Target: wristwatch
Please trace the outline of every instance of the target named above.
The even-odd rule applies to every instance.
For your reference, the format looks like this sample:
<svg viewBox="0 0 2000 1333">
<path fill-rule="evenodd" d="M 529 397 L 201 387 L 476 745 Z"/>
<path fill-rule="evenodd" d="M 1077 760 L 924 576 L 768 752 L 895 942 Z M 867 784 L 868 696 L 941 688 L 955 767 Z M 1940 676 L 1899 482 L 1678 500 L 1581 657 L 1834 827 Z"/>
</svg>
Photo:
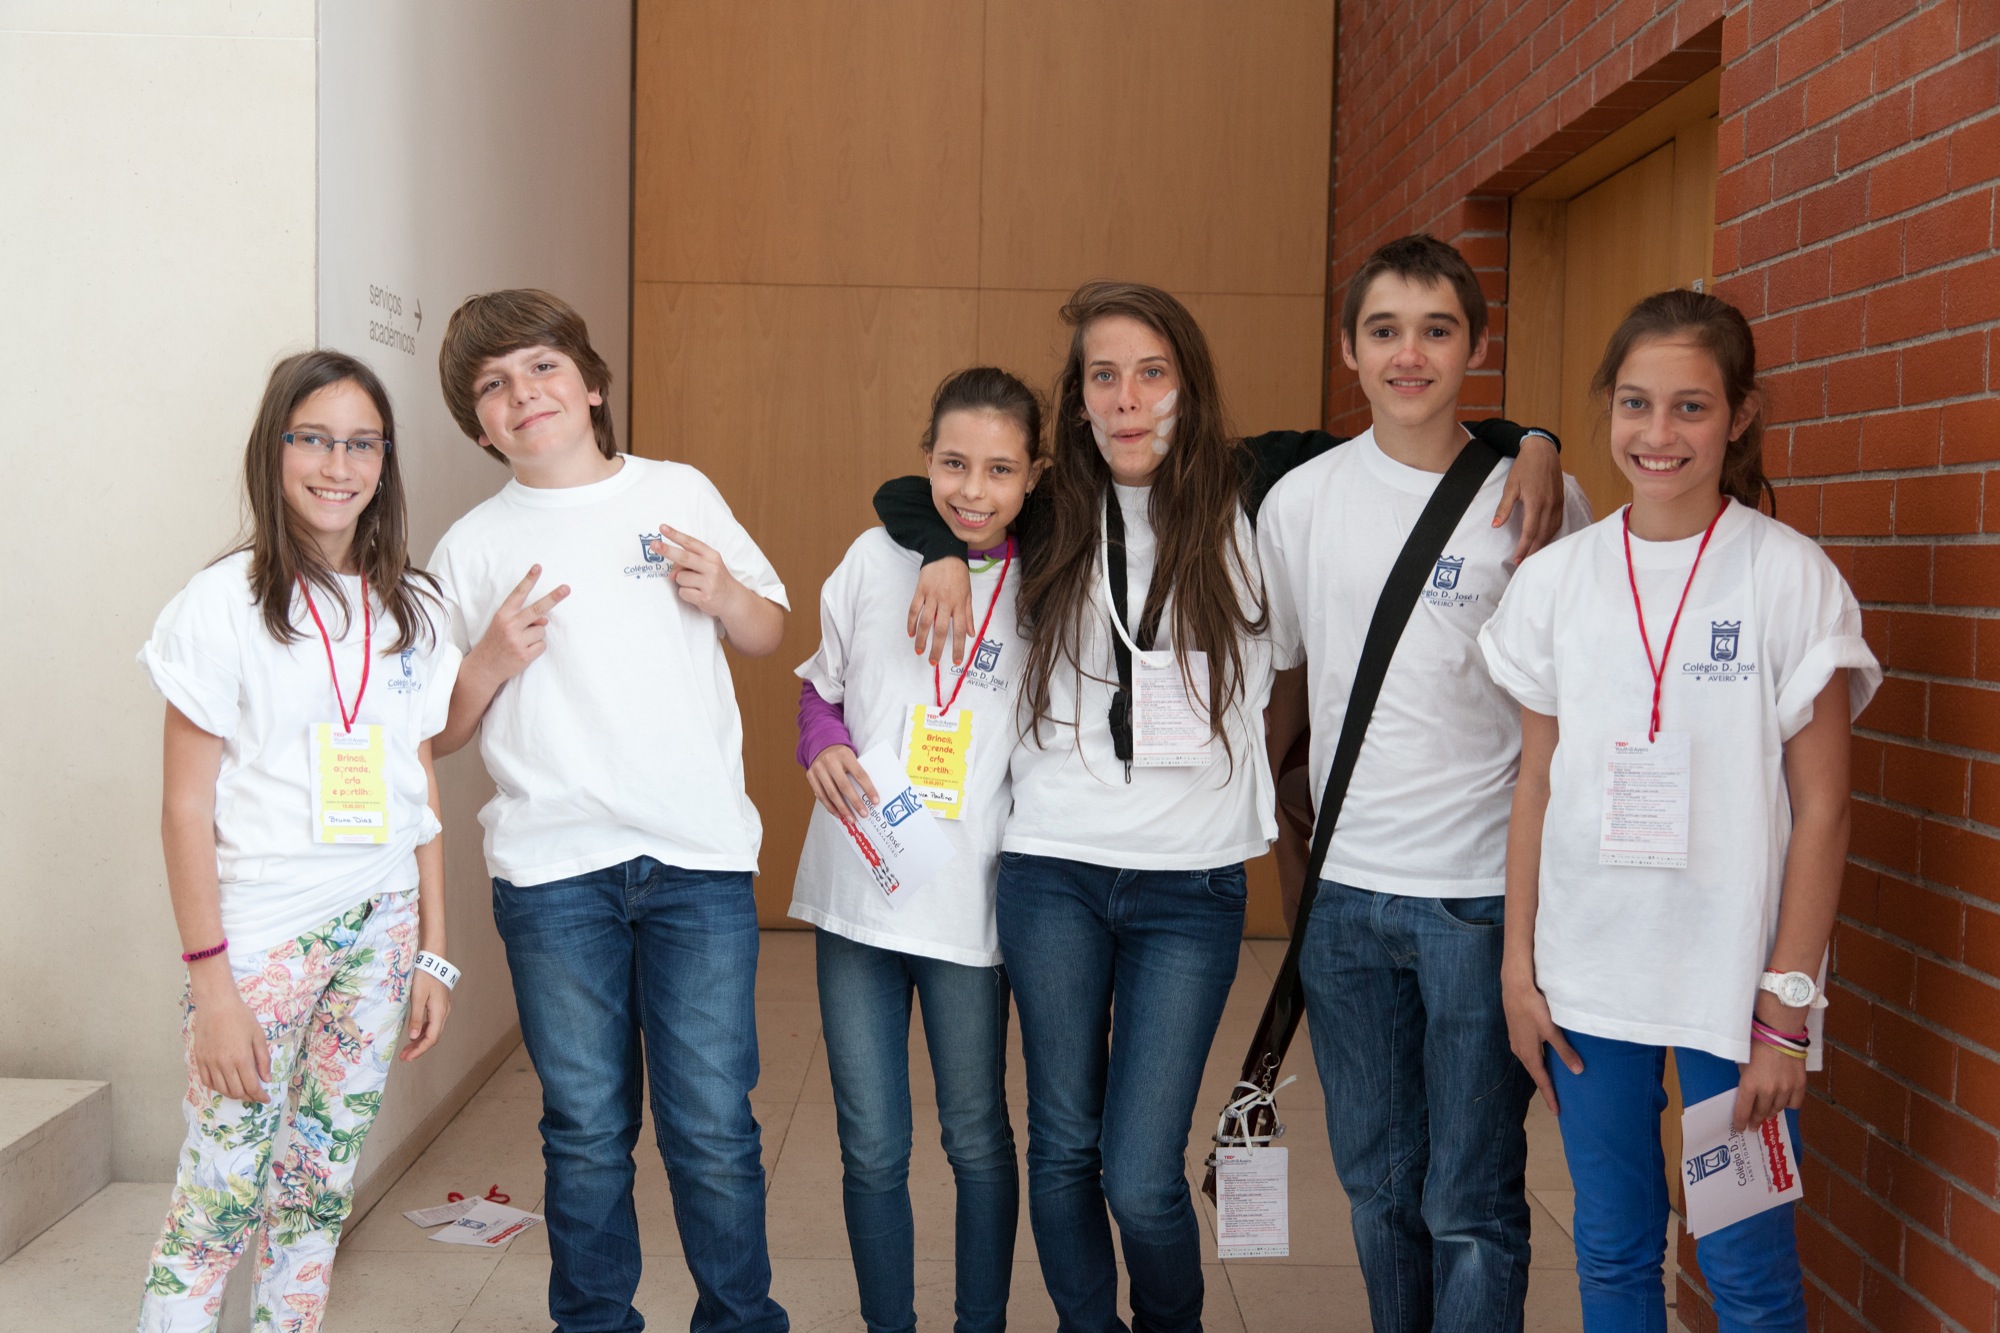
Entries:
<svg viewBox="0 0 2000 1333">
<path fill-rule="evenodd" d="M 1759 990 L 1772 992 L 1788 1007 L 1801 1009 L 1824 1007 L 1824 1002 L 1813 977 L 1802 972 L 1779 972 L 1774 969 L 1767 969 L 1759 980 Z"/>
</svg>

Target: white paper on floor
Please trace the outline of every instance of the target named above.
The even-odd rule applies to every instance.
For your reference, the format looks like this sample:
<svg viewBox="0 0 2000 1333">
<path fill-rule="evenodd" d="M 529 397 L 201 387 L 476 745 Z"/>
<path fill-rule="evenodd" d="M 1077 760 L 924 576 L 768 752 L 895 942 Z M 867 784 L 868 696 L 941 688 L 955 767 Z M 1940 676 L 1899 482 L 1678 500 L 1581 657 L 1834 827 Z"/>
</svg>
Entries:
<svg viewBox="0 0 2000 1333">
<path fill-rule="evenodd" d="M 414 1224 L 423 1228 L 430 1228 L 454 1222 L 469 1213 L 480 1200 L 476 1199 L 462 1199 L 429 1208 L 406 1210 L 403 1215 Z"/>
<path fill-rule="evenodd" d="M 433 1241 L 496 1248 L 542 1222 L 542 1216 L 482 1199 L 471 1201 L 471 1206 L 463 1216 L 430 1237 Z"/>
</svg>

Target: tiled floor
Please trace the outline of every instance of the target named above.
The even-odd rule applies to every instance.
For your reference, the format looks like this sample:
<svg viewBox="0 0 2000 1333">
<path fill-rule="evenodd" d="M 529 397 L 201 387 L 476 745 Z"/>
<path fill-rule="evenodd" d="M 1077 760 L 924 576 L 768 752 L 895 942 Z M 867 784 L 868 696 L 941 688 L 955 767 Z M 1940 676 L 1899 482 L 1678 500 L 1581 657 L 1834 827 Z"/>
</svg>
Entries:
<svg viewBox="0 0 2000 1333">
<path fill-rule="evenodd" d="M 482 1193 L 495 1184 L 519 1207 L 538 1207 L 543 1179 L 537 1129 L 539 1086 L 525 1053 L 517 1051 L 342 1245 L 326 1327 L 329 1333 L 546 1333 L 547 1243 L 539 1228 L 496 1255 L 430 1243 L 400 1212 L 444 1201 L 447 1191 Z M 758 986 L 762 1079 L 753 1100 L 763 1128 L 775 1294 L 799 1330 L 861 1330 L 839 1200 L 838 1147 L 815 998 L 810 934 L 802 932 L 766 933 Z M 1303 1033 L 1288 1066 L 1300 1079 L 1281 1098 L 1291 1151 L 1292 1257 L 1208 1264 L 1207 1327 L 1249 1333 L 1367 1329 L 1365 1295 L 1327 1145 L 1321 1097 Z M 0 1267 L 0 1328 L 88 1333 L 131 1329 L 140 1272 L 166 1203 L 165 1185 L 122 1183 L 104 1191 Z M 1528 1119 L 1535 1255 L 1527 1308 L 1530 1330 L 1579 1328 L 1568 1223 L 1572 1195 L 1554 1122 L 1538 1104 Z M 918 1315 L 923 1326 L 944 1329 L 951 1322 L 952 1184 L 938 1141 L 923 1042 L 913 1033 L 912 1070 L 918 1122 L 911 1183 L 918 1224 Z M 694 1299 L 672 1223 L 666 1181 L 648 1126 L 638 1154 L 638 1222 L 649 1263 L 636 1303 L 659 1329 L 680 1326 Z M 1202 1114 L 1222 1102 L 1283 952 L 1281 941 L 1249 941 L 1207 1071 Z M 1024 1199 L 1010 1317 L 1017 1329 L 1048 1329 L 1055 1321 L 1039 1277 Z M 1024 1138 L 1024 1098 L 1018 1040 L 1009 1071 L 1017 1134 Z M 1190 1178 L 1198 1183 L 1208 1130 L 1203 1124 L 1189 1147 Z M 1212 1218 L 1202 1203 L 1206 1248 L 1213 1253 Z"/>
</svg>

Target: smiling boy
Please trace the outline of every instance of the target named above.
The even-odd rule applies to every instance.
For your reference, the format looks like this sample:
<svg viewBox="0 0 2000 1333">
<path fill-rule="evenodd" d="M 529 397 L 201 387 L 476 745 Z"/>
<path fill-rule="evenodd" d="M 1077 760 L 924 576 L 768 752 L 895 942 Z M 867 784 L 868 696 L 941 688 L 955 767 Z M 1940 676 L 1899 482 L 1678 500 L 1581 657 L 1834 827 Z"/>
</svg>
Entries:
<svg viewBox="0 0 2000 1333">
<path fill-rule="evenodd" d="M 632 1303 L 642 1268 L 632 1187 L 643 1092 L 649 1088 L 683 1249 L 698 1295 L 694 1327 L 777 1333 L 788 1321 L 771 1297 L 759 1131 L 747 1098 L 758 1076 L 753 993 L 759 939 L 752 885 L 762 828 L 743 786 L 742 727 L 722 642 L 751 657 L 777 648 L 788 603 L 776 573 L 708 480 L 692 467 L 620 454 L 605 399 L 611 376 L 576 312 L 548 293 L 514 289 L 470 298 L 451 318 L 439 357 L 444 398 L 464 433 L 511 466 L 513 480 L 447 531 L 431 562 L 451 609 L 453 636 L 466 657 L 435 752 L 446 755 L 477 735 L 497 792 L 481 813 L 497 923 L 512 972 L 524 1039 L 541 1081 L 551 1267 L 549 1304 L 560 1333 L 621 1333 L 644 1326 Z"/>
<path fill-rule="evenodd" d="M 1497 527 L 1491 519 L 1512 463 L 1502 459 L 1458 523 L 1395 650 L 1331 841 L 1300 961 L 1335 1165 L 1350 1199 L 1355 1238 L 1377 1331 L 1521 1328 L 1529 1257 L 1524 1118 L 1532 1085 L 1509 1049 L 1499 985 L 1507 819 L 1520 746 L 1518 710 L 1487 676 L 1476 639 L 1522 556 L 1519 514 Z M 1485 358 L 1487 308 L 1476 277 L 1456 249 L 1427 236 L 1409 236 L 1378 249 L 1350 282 L 1342 314 L 1342 354 L 1371 405 L 1371 430 L 1290 473 L 1264 502 L 1258 536 L 1279 668 L 1307 664 L 1313 792 L 1323 790 L 1372 613 L 1390 569 L 1437 483 L 1470 438 L 1455 415 L 1462 381 Z M 1565 479 L 1564 533 L 1589 524 L 1589 508 L 1574 480 Z M 1294 737 L 1271 738 L 1280 753 Z"/>
</svg>

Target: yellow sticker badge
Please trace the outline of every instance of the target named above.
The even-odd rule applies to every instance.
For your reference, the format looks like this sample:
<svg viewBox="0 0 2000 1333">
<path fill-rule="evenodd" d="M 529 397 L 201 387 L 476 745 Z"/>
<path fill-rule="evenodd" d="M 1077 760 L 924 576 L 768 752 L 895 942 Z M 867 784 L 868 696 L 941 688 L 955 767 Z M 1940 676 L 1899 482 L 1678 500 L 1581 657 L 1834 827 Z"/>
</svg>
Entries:
<svg viewBox="0 0 2000 1333">
<path fill-rule="evenodd" d="M 966 783 L 971 750 L 973 720 L 971 710 L 954 708 L 942 711 L 920 704 L 911 707 L 906 721 L 903 751 L 904 766 L 914 793 L 939 819 L 956 820 L 965 817 Z"/>
<path fill-rule="evenodd" d="M 384 728 L 377 724 L 358 725 L 347 731 L 336 723 L 315 723 L 312 728 L 315 840 L 322 843 L 386 843 L 388 835 L 388 801 Z"/>
</svg>

